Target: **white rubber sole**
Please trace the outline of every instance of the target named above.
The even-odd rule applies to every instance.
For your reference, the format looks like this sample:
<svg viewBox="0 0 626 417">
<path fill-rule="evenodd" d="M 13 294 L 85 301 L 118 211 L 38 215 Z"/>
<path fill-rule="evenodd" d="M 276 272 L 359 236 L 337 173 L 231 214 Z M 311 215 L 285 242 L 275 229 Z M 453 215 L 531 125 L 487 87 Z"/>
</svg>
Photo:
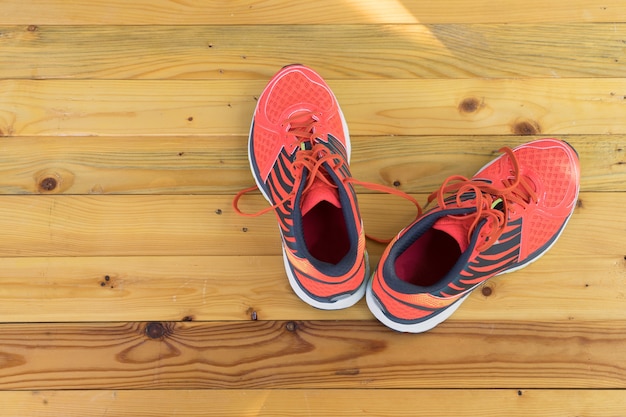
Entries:
<svg viewBox="0 0 626 417">
<path fill-rule="evenodd" d="M 414 333 L 423 333 L 433 328 L 450 317 L 459 307 L 462 303 L 471 293 L 471 291 L 466 294 L 461 298 L 445 310 L 430 319 L 418 323 L 412 324 L 399 323 L 390 319 L 383 313 L 382 309 L 374 295 L 371 287 L 373 279 L 369 281 L 366 293 L 366 301 L 369 308 L 373 315 L 382 323 L 391 329 L 399 332 Z"/>
<path fill-rule="evenodd" d="M 356 291 L 351 294 L 332 302 L 322 302 L 310 297 L 307 293 L 302 290 L 292 272 L 283 246 L 283 258 L 285 270 L 288 278 L 289 283 L 292 289 L 299 298 L 306 303 L 316 308 L 323 310 L 338 310 L 347 308 L 352 306 L 362 299 L 365 294 L 367 285 L 369 280 L 366 278 Z M 370 273 L 369 262 L 367 251 L 365 255 L 366 270 L 365 277 L 369 277 Z"/>
</svg>

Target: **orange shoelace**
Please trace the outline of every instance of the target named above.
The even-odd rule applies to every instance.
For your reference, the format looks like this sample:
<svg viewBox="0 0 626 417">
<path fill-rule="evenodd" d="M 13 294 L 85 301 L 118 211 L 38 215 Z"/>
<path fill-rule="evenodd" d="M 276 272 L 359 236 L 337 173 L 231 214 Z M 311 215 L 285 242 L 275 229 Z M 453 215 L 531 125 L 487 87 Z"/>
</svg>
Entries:
<svg viewBox="0 0 626 417">
<path fill-rule="evenodd" d="M 470 240 L 475 228 L 482 219 L 492 219 L 492 224 L 496 225 L 486 234 L 484 244 L 477 249 L 482 252 L 493 245 L 502 234 L 508 223 L 508 214 L 511 204 L 525 206 L 537 200 L 536 192 L 528 180 L 521 175 L 518 161 L 513 151 L 507 147 L 502 147 L 498 152 L 507 154 L 513 167 L 511 172 L 512 178 L 503 179 L 503 188 L 497 188 L 486 182 L 469 179 L 462 176 L 452 176 L 446 179 L 440 188 L 429 196 L 427 206 L 435 200 L 441 209 L 445 209 L 451 204 L 461 207 L 468 205 L 463 203 L 462 196 L 467 193 L 472 193 L 476 196 L 473 203 L 477 211 L 466 216 L 475 217 L 468 231 L 468 240 Z M 455 195 L 453 203 L 446 203 L 446 196 Z"/>
<path fill-rule="evenodd" d="M 296 115 L 285 122 L 286 127 L 294 137 L 293 145 L 300 148 L 297 152 L 296 157 L 290 168 L 297 183 L 305 169 L 309 172 L 306 184 L 303 189 L 303 195 L 310 189 L 317 178 L 330 187 L 339 188 L 336 184 L 332 183 L 324 172 L 326 168 L 322 165 L 326 164 L 336 173 L 346 162 L 341 155 L 328 153 L 328 149 L 324 144 L 316 142 L 319 135 L 317 129 L 318 115 L 314 113 Z M 248 217 L 256 217 L 274 210 L 287 203 L 293 205 L 297 192 L 295 188 L 282 199 L 271 206 L 254 213 L 246 213 L 241 211 L 238 206 L 240 198 L 244 195 L 259 188 L 255 185 L 238 192 L 233 200 L 233 209 L 237 214 Z M 417 207 L 417 218 L 423 213 L 421 207 L 415 198 L 399 190 L 382 185 L 357 180 L 351 177 L 343 178 L 343 184 L 356 184 L 375 191 L 396 195 L 409 201 Z M 381 243 L 389 243 L 392 239 L 382 239 L 366 234 L 369 239 Z M 311 148 L 307 150 L 307 144 Z"/>
</svg>

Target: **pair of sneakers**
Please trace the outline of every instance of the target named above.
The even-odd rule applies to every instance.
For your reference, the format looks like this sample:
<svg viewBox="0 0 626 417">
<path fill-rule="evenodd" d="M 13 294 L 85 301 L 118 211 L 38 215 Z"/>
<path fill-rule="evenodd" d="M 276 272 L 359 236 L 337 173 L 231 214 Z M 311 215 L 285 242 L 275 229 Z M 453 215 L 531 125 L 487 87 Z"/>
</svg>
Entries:
<svg viewBox="0 0 626 417">
<path fill-rule="evenodd" d="M 248 155 L 256 186 L 239 192 L 233 201 L 235 212 L 253 217 L 274 210 L 278 221 L 282 243 L 284 264 L 291 287 L 302 300 L 319 309 L 342 309 L 353 305 L 366 294 L 368 307 L 378 320 L 396 331 L 418 333 L 431 329 L 451 315 L 474 289 L 493 276 L 519 269 L 539 258 L 553 245 L 562 232 L 575 207 L 579 189 L 579 164 L 577 152 L 566 142 L 554 139 L 536 140 L 513 149 L 501 148 L 501 155 L 484 167 L 472 179 L 459 176 L 449 178 L 427 200 L 435 205 L 424 214 L 415 199 L 393 188 L 358 181 L 351 177 L 349 166 L 351 145 L 347 124 L 334 95 L 323 79 L 311 69 L 301 65 L 291 65 L 281 69 L 270 81 L 258 100 L 249 134 Z M 418 217 L 391 240 L 370 280 L 366 238 L 353 184 L 361 184 L 373 189 L 402 195 L 417 205 Z M 257 187 L 271 205 L 255 214 L 242 213 L 237 206 L 241 196 Z"/>
</svg>

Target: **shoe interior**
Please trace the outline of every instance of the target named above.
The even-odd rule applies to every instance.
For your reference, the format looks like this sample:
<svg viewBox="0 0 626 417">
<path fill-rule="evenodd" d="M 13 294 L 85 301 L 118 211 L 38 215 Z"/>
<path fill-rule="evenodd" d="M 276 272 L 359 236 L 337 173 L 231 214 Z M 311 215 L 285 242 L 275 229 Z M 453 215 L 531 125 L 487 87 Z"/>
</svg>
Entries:
<svg viewBox="0 0 626 417">
<path fill-rule="evenodd" d="M 321 201 L 305 214 L 302 219 L 304 239 L 309 253 L 315 258 L 320 261 L 332 264 L 337 264 L 343 259 L 350 249 L 350 244 L 349 237 L 342 209 L 337 207 L 330 203 L 325 201 Z"/>
<path fill-rule="evenodd" d="M 433 285 L 440 281 L 450 270 L 455 264 L 461 255 L 461 251 L 458 243 L 453 237 L 442 231 L 431 228 L 413 243 L 401 254 L 397 258 L 395 262 L 395 268 L 397 276 L 402 280 L 411 284 L 425 287 Z"/>
</svg>

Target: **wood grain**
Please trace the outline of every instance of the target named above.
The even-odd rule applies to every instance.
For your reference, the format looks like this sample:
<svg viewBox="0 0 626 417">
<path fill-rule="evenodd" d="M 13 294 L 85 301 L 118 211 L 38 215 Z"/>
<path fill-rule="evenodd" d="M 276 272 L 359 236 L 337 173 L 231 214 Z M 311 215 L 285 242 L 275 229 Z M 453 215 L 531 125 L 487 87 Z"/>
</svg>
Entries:
<svg viewBox="0 0 626 417">
<path fill-rule="evenodd" d="M 458 80 L 334 80 L 329 81 L 342 106 L 352 134 L 357 135 L 491 135 L 514 134 L 520 135 L 613 134 L 626 134 L 624 118 L 626 81 L 622 79 L 573 79 L 524 79 L 494 80 L 480 79 Z M 76 136 L 247 135 L 256 100 L 266 83 L 258 80 L 191 81 L 173 80 L 0 80 L 0 136 L 41 136 L 72 135 Z"/>
<path fill-rule="evenodd" d="M 240 0 L 225 2 L 213 0 L 196 3 L 162 0 L 138 0 L 131 3 L 120 0 L 75 1 L 70 4 L 59 0 L 4 0 L 3 5 L 7 24 L 78 24 L 133 24 L 142 25 L 183 24 L 187 25 L 208 24 L 228 25 L 235 24 L 283 23 L 290 24 L 347 23 L 387 23 L 402 24 L 419 22 L 423 23 L 554 22 L 591 22 L 596 21 L 623 22 L 626 11 L 624 3 L 619 0 L 607 0 L 600 2 L 593 0 L 575 0 L 565 3 L 547 3 L 536 0 L 531 0 L 521 3 L 514 0 L 479 2 L 468 2 L 461 0 L 446 0 L 433 3 L 371 0 L 352 2 L 325 0 L 301 4 L 285 0 L 258 1 Z"/>
<path fill-rule="evenodd" d="M 2 151 L 0 155 L 0 194 L 232 194 L 253 184 L 247 157 L 247 136 L 226 137 L 222 136 L 157 136 L 147 139 L 140 137 L 11 137 L 2 139 Z M 398 188 L 406 192 L 431 192 L 437 189 L 448 176 L 455 175 L 470 176 L 495 157 L 500 146 L 513 147 L 539 137 L 511 136 L 461 136 L 457 137 L 419 136 L 352 136 L 351 172 L 355 178 Z M 607 137 L 597 135 L 561 136 L 575 147 L 580 155 L 582 176 L 580 188 L 584 191 L 626 191 L 626 135 L 614 135 Z M 371 193 L 367 188 L 359 187 L 359 193 Z"/>
<path fill-rule="evenodd" d="M 356 416 L 482 416 L 603 417 L 623 415 L 626 408 L 625 276 L 626 132 L 626 3 L 622 0 L 524 1 L 421 1 L 387 0 L 293 2 L 285 0 L 135 0 L 2 0 L 0 7 L 0 375 L 0 416 Z M 252 183 L 245 148 L 251 116 L 258 97 L 269 78 L 283 65 L 296 61 L 311 66 L 327 80 L 341 103 L 352 133 L 352 173 L 361 180 L 395 186 L 424 200 L 449 174 L 471 175 L 493 157 L 500 145 L 512 146 L 539 137 L 558 136 L 573 144 L 581 155 L 582 192 L 573 218 L 559 241 L 543 259 L 516 273 L 494 278 L 472 294 L 452 317 L 425 335 L 396 334 L 374 320 L 363 300 L 350 309 L 330 312 L 312 308 L 295 297 L 286 280 L 275 219 L 270 215 L 252 219 L 237 217 L 230 207 L 235 192 Z M 391 236 L 411 221 L 416 211 L 403 200 L 358 188 L 366 230 L 379 238 Z M 268 207 L 257 193 L 241 201 L 246 212 Z M 367 242 L 373 265 L 385 246 Z"/>
<path fill-rule="evenodd" d="M 116 417 L 149 417 L 179 415 L 194 417 L 216 416 L 223 417 L 325 417 L 341 412 L 341 416 L 404 417 L 426 416 L 437 417 L 455 416 L 462 417 L 492 417 L 504 415 L 512 417 L 559 417 L 583 415 L 587 417 L 613 417 L 620 414 L 626 407 L 626 399 L 619 390 L 588 390 L 508 389 L 497 390 L 479 389 L 447 390 L 443 389 L 327 389 L 277 390 L 265 389 L 243 390 L 143 390 L 139 391 L 115 390 L 41 391 L 28 392 L 14 391 L 0 392 L 0 400 L 3 404 L 0 416 L 35 415 L 42 417 L 101 415 Z"/>
<path fill-rule="evenodd" d="M 3 151 L 0 155 L 0 194 L 233 194 L 253 183 L 247 158 L 247 137 L 216 136 L 181 137 L 177 136 L 135 137 L 11 137 L 0 140 Z M 496 156 L 500 146 L 514 147 L 538 137 L 484 136 L 469 137 L 401 136 L 352 136 L 352 155 L 350 167 L 354 178 L 395 187 L 407 192 L 431 192 L 437 189 L 446 178 L 452 175 L 470 176 Z M 581 158 L 582 179 L 581 186 L 582 191 L 626 191 L 626 135 L 615 135 L 608 138 L 595 135 L 591 136 L 561 136 L 576 148 Z M 45 180 L 54 179 L 53 187 L 44 188 Z M 371 193 L 367 188 L 359 188 L 359 193 Z"/>
<path fill-rule="evenodd" d="M 419 336 L 394 332 L 374 321 L 273 321 L 182 323 L 158 322 L 142 323 L 4 324 L 0 325 L 1 362 L 0 381 L 4 389 L 59 389 L 230 388 L 434 388 L 517 388 L 531 385 L 537 388 L 625 388 L 625 363 L 623 354 L 626 323 L 618 320 L 580 323 L 482 322 L 449 325 Z"/>
<path fill-rule="evenodd" d="M 281 67 L 296 60 L 319 70 L 325 79 L 506 78 L 528 77 L 549 78 L 601 78 L 622 77 L 625 71 L 622 40 L 626 39 L 626 25 L 621 23 L 549 24 L 355 25 L 243 25 L 223 26 L 41 26 L 34 30 L 28 26 L 0 26 L 0 62 L 12 62 L 0 67 L 0 78 L 13 79 L 217 79 L 256 79 L 267 80 Z"/>
<path fill-rule="evenodd" d="M 0 194 L 215 194 L 234 193 L 249 186 L 252 180 L 246 154 L 248 137 L 202 137 L 159 136 L 145 140 L 141 136 L 129 137 L 59 137 L 22 137 L 2 138 L 3 151 L 0 155 L 0 174 L 4 180 L 0 183 Z M 46 179 L 54 179 L 53 187 L 44 188 Z M 34 147 L 39 152 L 31 152 Z"/>
<path fill-rule="evenodd" d="M 281 256 L 250 256 L 70 257 L 0 258 L 0 316 L 4 322 L 66 322 L 81 321 L 100 322 L 135 321 L 296 320 L 370 320 L 372 315 L 363 301 L 349 309 L 338 311 L 324 311 L 309 307 L 296 296 L 288 284 Z M 623 283 L 626 266 L 622 252 L 603 255 L 566 254 L 567 245 L 573 245 L 571 238 L 565 237 L 539 261 L 520 271 L 492 279 L 484 285 L 491 291 L 476 290 L 446 323 L 481 322 L 488 324 L 501 320 L 516 322 L 573 322 L 626 320 Z M 372 267 L 378 262 L 381 247 L 369 247 Z"/>
<path fill-rule="evenodd" d="M 271 214 L 258 218 L 246 218 L 236 215 L 231 208 L 232 196 L 3 196 L 0 206 L 0 228 L 3 232 L 3 238 L 0 242 L 0 257 L 45 256 L 230 255 L 277 255 L 281 253 L 276 221 Z M 624 254 L 620 247 L 626 240 L 621 227 L 626 220 L 614 215 L 626 204 L 626 196 L 621 193 L 582 193 L 578 208 L 563 237 L 562 251 L 573 256 L 577 254 Z M 386 195 L 363 195 L 360 199 L 360 207 L 368 233 L 378 237 L 391 237 L 415 218 L 416 212 L 413 205 L 397 197 L 393 198 Z M 267 202 L 259 195 L 252 195 L 240 206 L 244 211 L 254 212 L 267 207 Z M 426 196 L 417 196 L 422 202 Z M 585 236 L 584 243 L 579 237 Z"/>
</svg>

